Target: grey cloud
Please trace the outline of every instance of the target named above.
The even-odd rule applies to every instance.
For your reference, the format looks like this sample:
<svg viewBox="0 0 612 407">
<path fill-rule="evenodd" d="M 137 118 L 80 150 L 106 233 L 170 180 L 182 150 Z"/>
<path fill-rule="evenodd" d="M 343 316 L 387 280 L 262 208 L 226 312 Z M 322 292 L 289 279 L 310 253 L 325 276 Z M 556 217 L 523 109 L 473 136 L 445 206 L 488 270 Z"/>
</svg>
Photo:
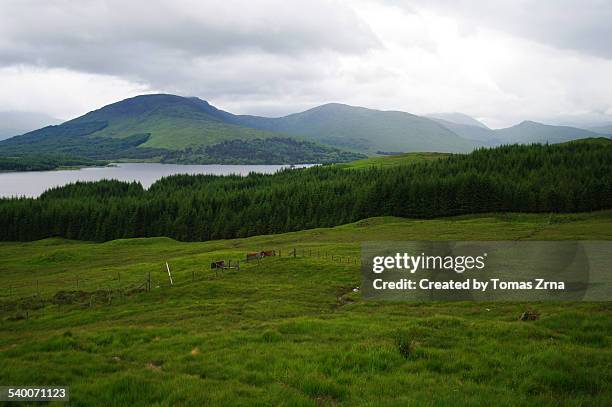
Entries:
<svg viewBox="0 0 612 407">
<path fill-rule="evenodd" d="M 466 0 L 432 0 L 428 1 L 396 0 L 389 0 L 389 3 L 403 7 L 408 11 L 428 9 L 450 17 L 459 17 L 463 19 L 466 27 L 481 26 L 503 31 L 515 36 L 542 43 L 561 49 L 573 50 L 612 60 L 612 0 L 500 0 L 488 1 Z"/>
<path fill-rule="evenodd" d="M 381 46 L 376 37 L 365 23 L 348 7 L 340 3 L 322 0 L 295 2 L 272 0 L 249 2 L 231 0 L 207 2 L 185 0 L 177 1 L 150 0 L 146 1 L 120 1 L 116 0 L 71 2 L 62 0 L 40 1 L 9 1 L 0 2 L 0 65 L 28 64 L 49 67 L 59 67 L 88 72 L 125 76 L 146 81 L 149 67 L 190 65 L 196 59 L 225 57 L 229 55 L 255 52 L 292 57 L 305 53 L 330 52 L 356 54 Z"/>
</svg>

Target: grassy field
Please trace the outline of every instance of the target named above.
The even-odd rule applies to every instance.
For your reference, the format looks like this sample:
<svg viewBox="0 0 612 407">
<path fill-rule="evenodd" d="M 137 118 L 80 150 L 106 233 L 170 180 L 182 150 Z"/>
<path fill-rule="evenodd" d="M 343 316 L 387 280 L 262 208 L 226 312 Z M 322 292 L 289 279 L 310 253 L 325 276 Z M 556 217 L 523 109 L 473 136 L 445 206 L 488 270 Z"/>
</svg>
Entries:
<svg viewBox="0 0 612 407">
<path fill-rule="evenodd" d="M 612 211 L 585 214 L 561 215 L 498 214 L 431 220 L 375 218 L 340 227 L 225 241 L 183 243 L 164 238 L 120 240 L 100 244 L 52 239 L 29 243 L 0 243 L 0 280 L 2 284 L 0 331 L 0 385 L 70 385 L 72 405 L 285 405 L 300 406 L 343 405 L 394 406 L 417 405 L 608 405 L 612 395 L 612 306 L 608 303 L 381 303 L 362 300 L 354 288 L 360 285 L 359 242 L 367 240 L 433 240 L 462 239 L 481 240 L 612 239 Z M 282 256 L 246 264 L 242 261 L 247 251 L 281 249 Z M 241 260 L 241 269 L 215 273 L 209 267 L 211 260 Z M 519 315 L 526 310 L 536 310 L 542 316 L 536 321 L 520 322 Z M 176 284 L 170 287 L 164 262 L 168 261 Z M 150 273 L 152 282 L 151 292 L 139 290 Z M 298 257 L 288 256 L 296 248 Z"/>
<path fill-rule="evenodd" d="M 376 156 L 361 160 L 359 160 L 344 164 L 337 164 L 343 167 L 359 169 L 373 167 L 380 167 L 384 168 L 388 167 L 435 160 L 447 157 L 451 155 L 450 153 L 422 152 L 412 152 L 410 153 L 406 153 L 388 156 Z"/>
</svg>

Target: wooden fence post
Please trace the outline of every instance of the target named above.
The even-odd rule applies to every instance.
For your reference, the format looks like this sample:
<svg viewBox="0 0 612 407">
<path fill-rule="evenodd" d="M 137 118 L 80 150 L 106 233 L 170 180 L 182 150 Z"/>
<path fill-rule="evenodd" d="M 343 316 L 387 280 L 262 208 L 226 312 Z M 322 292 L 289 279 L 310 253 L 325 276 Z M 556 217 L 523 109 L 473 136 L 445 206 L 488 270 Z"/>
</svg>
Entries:
<svg viewBox="0 0 612 407">
<path fill-rule="evenodd" d="M 167 261 L 166 263 L 166 267 L 169 277 L 170 285 L 173 285 L 173 281 L 170 270 L 168 263 Z"/>
</svg>

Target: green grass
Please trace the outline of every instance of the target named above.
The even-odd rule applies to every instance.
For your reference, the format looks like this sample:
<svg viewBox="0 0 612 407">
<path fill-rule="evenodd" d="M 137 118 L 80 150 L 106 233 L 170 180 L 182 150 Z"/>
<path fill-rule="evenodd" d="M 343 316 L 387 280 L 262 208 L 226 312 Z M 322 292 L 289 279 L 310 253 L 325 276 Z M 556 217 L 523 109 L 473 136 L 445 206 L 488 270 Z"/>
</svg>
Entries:
<svg viewBox="0 0 612 407">
<path fill-rule="evenodd" d="M 447 153 L 425 152 L 413 152 L 396 155 L 386 156 L 376 156 L 361 160 L 354 161 L 349 163 L 339 165 L 346 168 L 357 169 L 363 169 L 373 167 L 383 167 L 383 168 L 435 160 L 448 157 L 452 154 Z"/>
<path fill-rule="evenodd" d="M 213 145 L 227 140 L 236 139 L 251 140 L 279 136 L 271 132 L 262 131 L 225 123 L 206 120 L 198 120 L 198 118 L 172 117 L 161 115 L 150 115 L 143 119 L 139 117 L 127 118 L 113 122 L 106 128 L 93 134 L 92 137 L 124 137 L 144 131 L 152 135 L 141 147 L 160 148 L 170 150 L 182 150 L 188 147 L 195 147 Z"/>
<path fill-rule="evenodd" d="M 592 138 L 587 138 L 569 141 L 564 143 L 574 143 L 587 144 L 600 145 L 604 146 L 612 144 L 612 139 L 608 137 L 590 137 Z"/>
<path fill-rule="evenodd" d="M 607 405 L 612 395 L 611 309 L 610 303 L 388 303 L 365 301 L 352 289 L 360 284 L 360 271 L 354 261 L 359 255 L 359 241 L 372 240 L 481 239 L 612 239 L 612 211 L 587 214 L 559 215 L 497 214 L 419 221 L 395 218 L 374 218 L 334 228 L 223 241 L 183 243 L 164 238 L 120 240 L 100 244 L 52 239 L 29 243 L 0 243 L 0 269 L 2 316 L 0 323 L 0 383 L 15 385 L 70 385 L 72 405 L 345 405 L 394 406 L 417 405 Z M 208 268 L 213 259 L 242 259 L 248 250 L 282 249 L 282 256 L 241 265 L 241 269 L 215 273 Z M 154 282 L 152 292 L 121 293 L 117 288 L 140 285 L 150 271 Z M 60 288 L 76 290 L 76 276 L 84 296 L 70 301 L 53 296 Z M 525 309 L 536 309 L 542 318 L 524 323 L 517 318 Z M 176 285 L 169 287 L 164 261 L 170 263 Z M 111 305 L 105 291 L 99 291 L 89 305 L 90 293 L 111 288 Z M 297 248 L 297 258 L 287 256 L 292 248 Z M 38 279 L 40 298 L 34 296 Z M 17 319 L 27 311 L 29 319 Z"/>
</svg>

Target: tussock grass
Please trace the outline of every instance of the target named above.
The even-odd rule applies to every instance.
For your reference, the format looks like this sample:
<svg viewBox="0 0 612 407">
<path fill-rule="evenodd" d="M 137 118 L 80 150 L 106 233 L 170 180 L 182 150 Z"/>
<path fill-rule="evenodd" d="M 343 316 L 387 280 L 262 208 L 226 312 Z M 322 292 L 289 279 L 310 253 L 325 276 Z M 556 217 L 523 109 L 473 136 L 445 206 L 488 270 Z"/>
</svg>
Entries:
<svg viewBox="0 0 612 407">
<path fill-rule="evenodd" d="M 98 244 L 50 239 L 33 243 L 0 243 L 0 279 L 3 289 L 0 325 L 0 383 L 15 385 L 71 385 L 71 405 L 137 406 L 196 405 L 388 406 L 423 405 L 606 405 L 612 396 L 611 306 L 607 303 L 478 303 L 468 302 L 388 303 L 364 301 L 352 288 L 360 285 L 359 266 L 314 256 L 302 258 L 300 250 L 356 257 L 362 240 L 459 239 L 544 239 L 612 239 L 612 217 L 610 211 L 591 214 L 555 215 L 552 223 L 548 215 L 498 214 L 420 221 L 395 218 L 378 218 L 333 228 L 225 241 L 182 243 L 167 239 L 139 239 Z M 48 301 L 59 287 L 42 283 L 60 279 L 72 284 L 77 273 L 83 280 L 79 289 L 85 293 L 120 283 L 112 278 L 119 272 L 124 285 L 142 281 L 149 271 L 155 283 L 151 292 L 138 292 L 89 305 L 77 301 L 58 304 Z M 241 271 L 227 270 L 216 274 L 208 268 L 211 260 L 242 258 L 246 252 L 281 247 L 284 256 L 241 264 Z M 21 302 L 16 308 L 6 305 L 34 294 L 31 282 L 38 279 L 42 289 L 37 308 Z M 532 321 L 518 320 L 525 310 L 537 311 L 540 317 Z M 164 262 L 170 263 L 176 284 L 169 287 Z M 29 319 L 10 319 L 27 308 Z M 292 247 L 298 249 L 298 258 L 286 257 Z M 15 285 L 10 297 L 5 290 L 9 284 Z"/>
</svg>

